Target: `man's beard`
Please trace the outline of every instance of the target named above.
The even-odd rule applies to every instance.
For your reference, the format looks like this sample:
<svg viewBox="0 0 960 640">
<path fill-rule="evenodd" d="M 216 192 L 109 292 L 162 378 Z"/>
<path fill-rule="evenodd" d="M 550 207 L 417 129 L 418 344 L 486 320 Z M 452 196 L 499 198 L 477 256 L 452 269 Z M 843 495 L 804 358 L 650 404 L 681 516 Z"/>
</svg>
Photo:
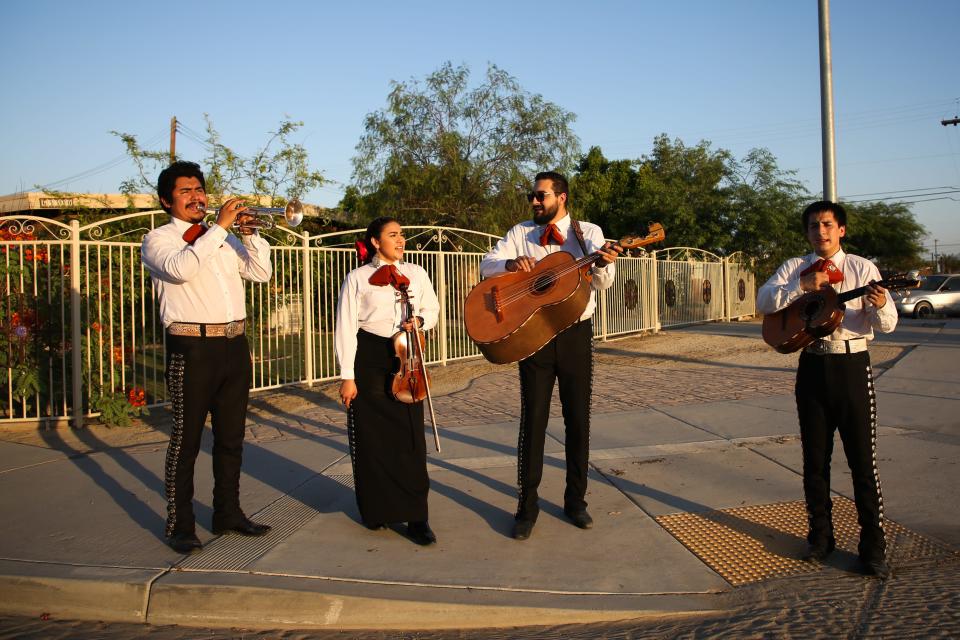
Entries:
<svg viewBox="0 0 960 640">
<path fill-rule="evenodd" d="M 555 204 L 552 208 L 545 205 L 543 207 L 540 211 L 534 210 L 533 221 L 538 225 L 543 225 L 551 221 L 556 214 L 559 208 L 559 204 Z"/>
</svg>

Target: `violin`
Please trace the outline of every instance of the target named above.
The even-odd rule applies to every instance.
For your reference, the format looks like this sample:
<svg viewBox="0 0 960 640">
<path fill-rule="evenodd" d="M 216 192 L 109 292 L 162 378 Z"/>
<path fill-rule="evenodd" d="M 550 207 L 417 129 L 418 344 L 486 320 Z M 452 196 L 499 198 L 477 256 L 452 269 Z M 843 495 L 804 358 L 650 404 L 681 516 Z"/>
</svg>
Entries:
<svg viewBox="0 0 960 640">
<path fill-rule="evenodd" d="M 409 404 L 423 401 L 427 396 L 430 379 L 423 362 L 422 356 L 425 345 L 425 336 L 416 329 L 417 318 L 413 316 L 413 311 L 406 286 L 402 284 L 399 290 L 407 321 L 412 319 L 414 327 L 409 331 L 401 330 L 392 336 L 392 342 L 396 357 L 399 362 L 398 369 L 393 378 L 391 388 L 391 393 L 396 400 Z"/>
<path fill-rule="evenodd" d="M 418 321 L 414 314 L 408 291 L 408 286 L 404 284 L 398 287 L 401 297 L 406 319 L 412 321 L 412 330 L 401 330 L 392 336 L 392 342 L 399 365 L 391 384 L 391 392 L 394 398 L 400 402 L 410 404 L 420 402 L 426 399 L 430 411 L 436 450 L 441 452 L 438 430 L 430 392 L 430 378 L 423 361 L 425 338 L 418 328 Z"/>
</svg>

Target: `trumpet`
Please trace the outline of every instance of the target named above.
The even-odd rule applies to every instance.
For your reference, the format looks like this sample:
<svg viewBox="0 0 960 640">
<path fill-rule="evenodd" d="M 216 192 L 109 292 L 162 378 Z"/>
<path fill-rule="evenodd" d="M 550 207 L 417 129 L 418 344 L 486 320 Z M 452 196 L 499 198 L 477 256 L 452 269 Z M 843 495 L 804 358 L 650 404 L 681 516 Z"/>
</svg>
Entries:
<svg viewBox="0 0 960 640">
<path fill-rule="evenodd" d="M 299 200 L 293 199 L 283 208 L 249 207 L 241 213 L 240 217 L 245 218 L 242 223 L 239 219 L 232 225 L 235 229 L 250 230 L 266 230 L 273 229 L 277 223 L 274 218 L 282 216 L 287 225 L 292 228 L 299 226 L 303 219 L 303 205 Z M 208 209 L 206 213 L 217 213 L 217 209 Z"/>
</svg>

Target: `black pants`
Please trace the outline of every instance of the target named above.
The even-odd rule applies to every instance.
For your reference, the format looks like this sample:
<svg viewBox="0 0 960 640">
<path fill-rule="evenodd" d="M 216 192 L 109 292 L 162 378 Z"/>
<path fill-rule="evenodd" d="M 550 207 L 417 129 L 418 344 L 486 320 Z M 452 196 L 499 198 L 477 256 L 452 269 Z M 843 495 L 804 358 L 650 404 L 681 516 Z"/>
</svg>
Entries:
<svg viewBox="0 0 960 640">
<path fill-rule="evenodd" d="M 537 491 L 542 478 L 545 436 L 549 419 L 550 405 L 555 381 L 559 382 L 559 393 L 565 427 L 566 487 L 564 495 L 564 509 L 581 509 L 586 507 L 585 497 L 587 482 L 589 447 L 590 410 L 592 388 L 592 325 L 588 319 L 575 324 L 562 332 L 534 354 L 519 363 L 521 390 L 521 420 L 518 447 L 518 469 L 519 503 L 516 517 L 535 519 L 539 512 Z"/>
<path fill-rule="evenodd" d="M 859 554 L 868 559 L 882 557 L 885 549 L 882 500 L 876 461 L 876 401 L 869 354 L 865 351 L 853 354 L 816 355 L 801 353 L 795 389 L 801 433 L 803 456 L 803 482 L 809 520 L 808 540 L 812 545 L 833 541 L 832 504 L 830 497 L 830 466 L 835 430 L 839 431 L 852 476 L 855 500 L 861 532 Z"/>
<path fill-rule="evenodd" d="M 213 468 L 214 480 L 212 529 L 228 528 L 240 522 L 244 516 L 239 503 L 239 484 L 246 413 L 252 366 L 246 337 L 187 337 L 167 335 L 167 352 L 166 375 L 174 422 L 166 457 L 165 486 L 167 509 L 166 536 L 193 532 L 195 520 L 192 501 L 194 492 L 194 466 L 200 448 L 203 426 L 209 412 L 213 429 Z"/>
<path fill-rule="evenodd" d="M 426 521 L 428 517 L 429 478 L 427 473 L 423 402 L 407 404 L 393 398 L 390 388 L 398 364 L 392 340 L 361 330 L 357 334 L 357 352 L 355 358 L 357 397 L 352 401 L 348 416 L 348 432 L 356 498 L 362 521 L 367 525 Z"/>
</svg>

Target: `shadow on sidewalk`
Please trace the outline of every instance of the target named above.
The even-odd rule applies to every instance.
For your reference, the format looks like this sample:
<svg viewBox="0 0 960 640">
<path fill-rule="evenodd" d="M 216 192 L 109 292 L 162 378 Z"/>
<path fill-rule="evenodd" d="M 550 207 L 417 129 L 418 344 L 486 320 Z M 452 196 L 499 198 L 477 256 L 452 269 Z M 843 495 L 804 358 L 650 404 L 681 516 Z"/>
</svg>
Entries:
<svg viewBox="0 0 960 640">
<path fill-rule="evenodd" d="M 619 357 L 629 357 L 648 358 L 653 360 L 702 365 L 717 367 L 724 367 L 756 371 L 772 371 L 780 373 L 792 371 L 795 367 L 791 366 L 763 366 L 734 362 L 714 360 L 706 358 L 690 357 L 660 353 L 626 350 L 608 347 L 597 347 L 597 355 L 607 355 Z"/>
<path fill-rule="evenodd" d="M 655 521 L 657 517 L 645 510 L 633 496 L 638 495 L 646 497 L 676 509 L 676 513 L 687 513 L 696 515 L 761 543 L 767 552 L 776 556 L 792 559 L 798 559 L 806 549 L 806 542 L 805 538 L 753 521 L 686 499 L 622 477 L 611 478 L 601 471 L 597 470 L 604 480 L 622 492 L 624 496 Z"/>
<path fill-rule="evenodd" d="M 66 453 L 75 466 L 92 480 L 135 522 L 142 528 L 158 539 L 162 540 L 165 523 L 165 517 L 157 512 L 111 475 L 93 458 L 92 453 L 105 453 L 121 467 L 139 480 L 150 491 L 163 495 L 163 482 L 131 455 L 121 449 L 106 447 L 103 442 L 89 431 L 84 429 L 74 430 L 73 434 L 85 444 L 93 449 L 92 451 L 80 451 L 61 439 L 56 430 L 41 429 L 38 434 L 52 449 Z M 209 508 L 202 506 L 208 516 L 213 515 Z"/>
</svg>

